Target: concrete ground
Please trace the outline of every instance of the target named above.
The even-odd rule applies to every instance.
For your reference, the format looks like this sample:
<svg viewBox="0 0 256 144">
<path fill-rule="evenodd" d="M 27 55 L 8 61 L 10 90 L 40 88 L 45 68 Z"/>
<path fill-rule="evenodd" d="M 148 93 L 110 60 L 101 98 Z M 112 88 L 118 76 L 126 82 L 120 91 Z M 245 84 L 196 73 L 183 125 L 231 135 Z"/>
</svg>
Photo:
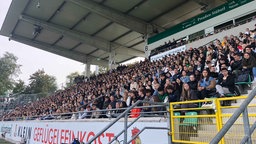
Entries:
<svg viewBox="0 0 256 144">
<path fill-rule="evenodd" d="M 3 139 L 0 138 L 0 144 L 14 144 L 9 142 L 8 142 Z"/>
</svg>

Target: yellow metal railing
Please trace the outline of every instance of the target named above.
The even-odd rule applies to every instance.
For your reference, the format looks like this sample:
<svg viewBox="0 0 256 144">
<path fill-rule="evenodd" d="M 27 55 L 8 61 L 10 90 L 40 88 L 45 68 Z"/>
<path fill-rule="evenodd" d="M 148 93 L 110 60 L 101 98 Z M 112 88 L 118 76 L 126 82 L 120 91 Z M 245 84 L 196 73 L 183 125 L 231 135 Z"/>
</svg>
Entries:
<svg viewBox="0 0 256 144">
<path fill-rule="evenodd" d="M 227 121 L 232 115 L 237 108 L 239 108 L 239 103 L 235 102 L 245 100 L 247 96 L 238 96 L 240 97 L 219 98 L 191 101 L 180 102 L 170 103 L 170 118 L 171 132 L 170 132 L 173 142 L 178 143 L 202 144 L 206 144 L 210 142 L 213 138 L 220 130 Z M 244 132 L 243 119 L 242 114 L 219 143 L 222 144 L 235 144 L 240 142 L 244 136 Z M 249 104 L 247 108 L 248 109 L 248 113 L 250 124 L 251 126 L 256 120 L 256 104 Z M 226 101 L 231 101 L 233 102 L 231 106 L 221 106 Z M 256 143 L 256 131 L 252 135 L 252 139 L 253 143 Z"/>
</svg>

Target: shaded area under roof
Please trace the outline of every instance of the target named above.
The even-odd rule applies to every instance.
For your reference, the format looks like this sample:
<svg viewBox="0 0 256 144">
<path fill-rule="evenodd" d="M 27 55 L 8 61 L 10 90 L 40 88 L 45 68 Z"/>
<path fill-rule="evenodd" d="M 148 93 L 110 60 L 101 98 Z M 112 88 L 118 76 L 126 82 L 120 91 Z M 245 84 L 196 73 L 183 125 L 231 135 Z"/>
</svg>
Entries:
<svg viewBox="0 0 256 144">
<path fill-rule="evenodd" d="M 153 35 L 184 21 L 203 12 L 202 10 L 213 8 L 226 2 L 222 0 L 163 0 L 159 1 L 153 0 L 69 0 L 13 0 L 10 7 L 3 25 L 0 34 L 10 38 L 10 39 L 59 55 L 84 63 L 108 66 L 109 53 L 114 50 L 115 52 L 115 62 L 118 64 L 135 57 L 144 57 L 145 35 Z"/>
</svg>

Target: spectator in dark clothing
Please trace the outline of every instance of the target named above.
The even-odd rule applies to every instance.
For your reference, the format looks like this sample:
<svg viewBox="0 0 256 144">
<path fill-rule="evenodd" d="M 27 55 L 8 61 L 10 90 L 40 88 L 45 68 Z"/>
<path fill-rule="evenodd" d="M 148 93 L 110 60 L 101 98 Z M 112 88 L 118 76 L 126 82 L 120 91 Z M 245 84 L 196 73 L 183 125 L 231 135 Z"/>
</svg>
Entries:
<svg viewBox="0 0 256 144">
<path fill-rule="evenodd" d="M 243 69 L 241 70 L 249 72 L 252 76 L 252 69 L 255 65 L 256 61 L 255 63 L 255 58 L 248 53 L 246 52 L 245 51 L 244 56 L 242 62 L 242 67 Z"/>
<path fill-rule="evenodd" d="M 175 89 L 180 93 L 181 93 L 183 84 L 183 82 L 178 78 L 177 77 L 175 85 Z"/>
<path fill-rule="evenodd" d="M 251 45 L 247 45 L 244 50 L 244 53 L 248 53 L 256 59 L 256 53 L 253 51 L 252 50 Z"/>
<path fill-rule="evenodd" d="M 145 96 L 145 90 L 146 89 L 143 88 L 139 89 L 138 96 L 138 100 L 144 100 Z"/>
<path fill-rule="evenodd" d="M 240 73 L 241 73 L 242 67 L 242 60 L 240 56 L 241 55 L 237 53 L 233 55 L 234 60 L 231 61 L 230 64 L 232 70 L 232 74 L 234 74 L 237 78 Z"/>
<path fill-rule="evenodd" d="M 160 74 L 160 87 L 164 87 L 164 86 L 166 82 L 166 78 L 165 73 L 161 73 L 163 74 Z"/>
<path fill-rule="evenodd" d="M 229 75 L 229 73 L 227 69 L 228 68 L 222 68 L 221 72 L 223 76 L 222 78 L 218 79 L 218 82 L 216 86 L 216 89 L 220 96 L 221 97 L 225 97 L 223 96 L 227 93 L 235 93 L 235 78 L 231 75 Z"/>
<path fill-rule="evenodd" d="M 197 91 L 198 81 L 196 79 L 194 74 L 193 74 L 189 76 L 190 82 L 189 80 L 188 84 L 190 88 L 190 89 L 195 90 Z"/>
<path fill-rule="evenodd" d="M 245 53 L 249 53 L 251 58 L 252 56 L 256 61 L 256 53 L 252 51 L 251 45 L 248 45 L 245 49 Z M 252 75 L 255 81 L 256 79 L 256 64 L 255 60 L 253 66 L 252 71 Z"/>
<path fill-rule="evenodd" d="M 177 89 L 176 91 L 175 88 L 171 85 L 170 85 L 166 87 L 166 90 L 168 97 L 169 102 L 175 102 L 179 101 L 180 97 L 180 94 Z"/>
<path fill-rule="evenodd" d="M 195 77 L 196 81 L 199 81 L 201 79 L 201 75 L 200 71 L 196 70 L 195 71 Z"/>
<path fill-rule="evenodd" d="M 110 97 L 110 103 L 109 104 L 111 105 L 112 109 L 115 109 L 116 107 L 116 100 L 114 96 L 112 94 Z"/>
<path fill-rule="evenodd" d="M 107 96 L 106 95 L 103 105 L 103 109 L 106 109 L 110 103 L 111 102 L 109 97 Z"/>
<path fill-rule="evenodd" d="M 218 73 L 216 72 L 216 68 L 213 64 L 210 68 L 210 71 L 209 76 L 214 78 L 217 79 L 218 77 Z"/>
<path fill-rule="evenodd" d="M 173 71 L 174 73 L 171 78 L 172 81 L 176 81 L 176 80 L 180 75 L 177 68 L 176 67 Z"/>
<path fill-rule="evenodd" d="M 138 96 L 137 96 L 135 91 L 129 91 L 128 95 L 132 98 L 131 99 L 130 103 L 131 101 L 130 106 L 134 104 L 138 99 Z"/>
</svg>

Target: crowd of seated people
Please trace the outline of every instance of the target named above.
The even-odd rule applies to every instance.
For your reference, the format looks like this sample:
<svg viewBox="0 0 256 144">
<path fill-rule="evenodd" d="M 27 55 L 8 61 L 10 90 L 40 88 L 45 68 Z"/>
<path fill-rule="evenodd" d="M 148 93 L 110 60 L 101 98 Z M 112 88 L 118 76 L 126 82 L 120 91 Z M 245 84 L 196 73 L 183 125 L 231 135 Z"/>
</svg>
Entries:
<svg viewBox="0 0 256 144">
<path fill-rule="evenodd" d="M 182 39 L 178 40 L 173 39 L 172 43 L 170 40 L 167 42 L 166 42 L 162 45 L 161 45 L 153 50 L 152 50 L 150 55 L 152 56 L 163 52 L 166 51 L 176 48 L 183 45 L 187 44 L 187 41 Z"/>
<path fill-rule="evenodd" d="M 72 86 L 62 91 L 56 92 L 54 95 L 46 97 L 30 104 L 17 107 L 12 111 L 3 117 L 4 120 L 13 120 L 14 117 L 20 117 L 31 120 L 34 115 L 43 119 L 50 119 L 55 118 L 54 115 L 58 115 L 63 113 L 70 118 L 73 112 L 78 112 L 78 119 L 95 118 L 100 118 L 117 117 L 123 110 L 117 110 L 114 108 L 125 108 L 130 106 L 139 100 L 158 102 L 174 102 L 208 98 L 211 97 L 224 97 L 225 93 L 234 92 L 234 84 L 237 77 L 242 73 L 246 72 L 254 78 L 256 76 L 256 72 L 255 34 L 255 29 L 253 30 L 247 30 L 238 36 L 224 36 L 223 40 L 218 40 L 206 46 L 197 48 L 190 48 L 186 51 L 165 57 L 161 60 L 152 62 L 145 60 L 130 66 L 120 66 L 115 69 L 104 74 L 97 75 L 92 77 L 88 80 Z M 160 109 L 154 108 L 143 108 L 142 111 L 155 113 Z M 94 110 L 108 110 L 105 113 Z M 191 107 L 191 105 L 185 105 L 182 107 Z M 151 105 L 146 103 L 143 106 Z"/>
<path fill-rule="evenodd" d="M 198 36 L 196 38 L 187 40 L 183 39 L 177 40 L 173 39 L 172 43 L 170 40 L 167 42 L 166 42 L 162 45 L 161 45 L 158 47 L 152 50 L 150 56 L 152 56 L 169 50 L 174 49 L 178 47 L 186 44 L 192 42 L 196 41 L 200 39 L 202 39 L 209 36 L 219 33 L 226 30 L 231 29 L 242 24 L 250 22 L 253 20 L 255 20 L 256 16 L 255 16 L 248 18 L 248 19 L 236 22 L 236 24 L 227 25 L 227 26 L 220 28 L 214 30 L 214 32 Z"/>
</svg>

